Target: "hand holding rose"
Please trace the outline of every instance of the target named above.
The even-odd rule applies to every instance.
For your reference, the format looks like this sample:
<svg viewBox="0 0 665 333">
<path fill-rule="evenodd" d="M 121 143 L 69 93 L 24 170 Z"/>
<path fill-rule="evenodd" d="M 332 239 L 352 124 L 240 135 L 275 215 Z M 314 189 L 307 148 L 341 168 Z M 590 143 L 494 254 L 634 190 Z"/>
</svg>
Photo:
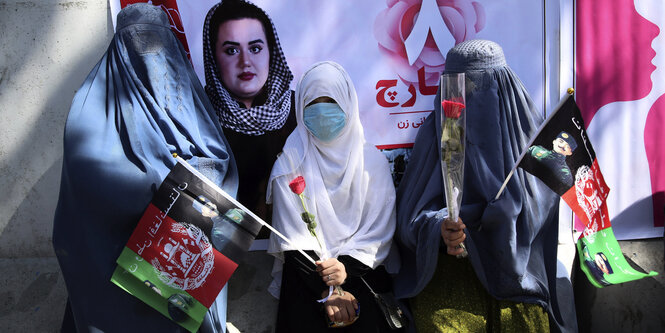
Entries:
<svg viewBox="0 0 665 333">
<path fill-rule="evenodd" d="M 335 258 L 331 258 L 324 261 L 316 261 L 317 266 L 316 270 L 322 278 L 323 282 L 328 286 L 337 286 L 342 285 L 345 281 L 347 275 L 344 264 L 340 262 Z"/>
<path fill-rule="evenodd" d="M 461 244 L 465 240 L 466 236 L 464 232 L 465 226 L 460 218 L 458 218 L 458 222 L 454 222 L 446 218 L 441 225 L 441 235 L 447 247 L 447 253 L 450 255 L 459 255 L 465 250 L 457 245 Z"/>
</svg>

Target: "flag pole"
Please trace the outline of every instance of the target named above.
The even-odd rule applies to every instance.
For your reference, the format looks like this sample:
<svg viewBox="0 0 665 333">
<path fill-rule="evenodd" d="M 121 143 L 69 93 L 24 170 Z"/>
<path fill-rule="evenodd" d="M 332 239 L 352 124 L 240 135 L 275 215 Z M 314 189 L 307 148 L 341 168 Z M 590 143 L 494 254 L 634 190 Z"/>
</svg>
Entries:
<svg viewBox="0 0 665 333">
<path fill-rule="evenodd" d="M 223 190 L 217 185 L 211 181 L 188 163 L 183 159 L 176 154 L 178 153 L 172 153 L 173 157 L 190 171 L 199 177 L 208 185 L 212 187 L 225 197 L 225 198 L 241 208 L 262 225 L 268 228 L 272 232 L 292 246 L 313 264 L 316 265 L 315 260 L 292 242 L 286 237 L 270 225 L 264 221 L 250 210 L 245 207 L 240 203 Z"/>
<path fill-rule="evenodd" d="M 568 98 L 562 98 L 557 105 L 554 110 L 541 125 L 539 129 L 536 133 L 531 139 L 525 148 L 520 155 L 510 172 L 507 176 L 495 197 L 494 200 L 497 200 L 500 196 L 514 173 L 516 169 L 524 157 L 528 150 L 527 147 L 530 147 L 533 143 L 535 139 L 541 131 L 546 125 L 567 99 Z M 567 89 L 567 95 L 573 95 L 575 89 L 571 87 Z"/>
</svg>

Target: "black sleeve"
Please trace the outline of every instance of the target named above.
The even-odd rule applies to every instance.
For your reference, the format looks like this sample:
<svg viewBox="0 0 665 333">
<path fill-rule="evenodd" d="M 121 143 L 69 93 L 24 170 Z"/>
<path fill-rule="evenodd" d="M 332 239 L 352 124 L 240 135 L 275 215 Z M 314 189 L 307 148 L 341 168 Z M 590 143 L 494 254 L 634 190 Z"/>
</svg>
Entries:
<svg viewBox="0 0 665 333">
<path fill-rule="evenodd" d="M 321 298 L 321 293 L 328 288 L 323 281 L 316 270 L 316 266 L 313 264 L 298 251 L 284 251 L 284 271 L 288 270 L 297 276 L 300 281 L 304 282 L 305 287 L 310 291 L 315 299 Z M 306 253 L 316 260 L 318 260 L 318 256 L 312 251 L 306 251 Z"/>
<path fill-rule="evenodd" d="M 345 267 L 346 272 L 349 277 L 359 277 L 364 275 L 372 269 L 351 256 L 347 255 L 342 255 L 337 258 Z"/>
<path fill-rule="evenodd" d="M 317 298 L 321 297 L 321 293 L 328 288 L 323 281 L 319 274 L 316 270 L 316 266 L 297 251 L 284 251 L 284 270 L 288 270 L 297 276 L 313 294 Z M 349 255 L 340 255 L 337 259 L 344 264 L 348 277 L 354 278 L 363 276 L 372 269 Z M 306 251 L 313 259 L 318 260 L 318 256 L 312 251 Z"/>
</svg>

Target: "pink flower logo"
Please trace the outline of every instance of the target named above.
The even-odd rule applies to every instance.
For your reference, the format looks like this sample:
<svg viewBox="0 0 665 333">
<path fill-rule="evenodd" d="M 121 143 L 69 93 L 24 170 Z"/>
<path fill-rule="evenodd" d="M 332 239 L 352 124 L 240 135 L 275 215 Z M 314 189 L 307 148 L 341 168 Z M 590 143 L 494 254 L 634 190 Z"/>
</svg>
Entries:
<svg viewBox="0 0 665 333">
<path fill-rule="evenodd" d="M 474 39 L 479 31 L 483 29 L 486 21 L 484 9 L 479 2 L 468 0 L 387 0 L 388 8 L 379 13 L 374 23 L 374 34 L 381 52 L 388 56 L 397 74 L 406 85 L 413 84 L 417 87 L 418 77 L 417 73 L 420 68 L 424 68 L 426 84 L 429 86 L 436 85 L 445 66 L 445 53 L 456 44 L 466 40 Z M 449 30 L 444 33 L 450 33 L 455 43 L 444 50 L 440 50 L 436 43 L 431 31 L 427 32 L 426 40 L 422 50 L 408 50 L 412 52 L 420 51 L 418 57 L 413 64 L 409 64 L 405 42 L 411 33 L 420 13 L 421 7 L 425 1 L 435 1 L 442 19 Z"/>
</svg>

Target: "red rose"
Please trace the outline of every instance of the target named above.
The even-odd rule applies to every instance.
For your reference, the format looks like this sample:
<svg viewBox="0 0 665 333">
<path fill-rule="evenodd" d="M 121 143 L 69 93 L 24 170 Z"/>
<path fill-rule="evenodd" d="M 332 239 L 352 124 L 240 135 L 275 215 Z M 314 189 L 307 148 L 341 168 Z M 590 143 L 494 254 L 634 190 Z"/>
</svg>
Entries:
<svg viewBox="0 0 665 333">
<path fill-rule="evenodd" d="M 305 180 L 302 176 L 298 176 L 289 183 L 289 186 L 293 193 L 300 195 L 304 190 L 306 185 Z"/>
<path fill-rule="evenodd" d="M 446 118 L 459 118 L 463 109 L 466 108 L 464 104 L 447 100 L 442 101 L 442 107 Z"/>
</svg>

